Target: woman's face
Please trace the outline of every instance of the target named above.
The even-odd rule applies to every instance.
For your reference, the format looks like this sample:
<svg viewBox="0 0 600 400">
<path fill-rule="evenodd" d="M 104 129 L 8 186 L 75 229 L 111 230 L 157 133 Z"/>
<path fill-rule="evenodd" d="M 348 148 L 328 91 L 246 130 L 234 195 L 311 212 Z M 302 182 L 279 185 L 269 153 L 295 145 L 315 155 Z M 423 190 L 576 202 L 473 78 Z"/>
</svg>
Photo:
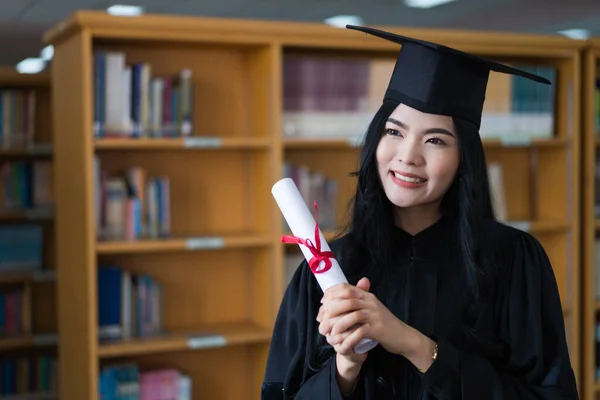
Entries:
<svg viewBox="0 0 600 400">
<path fill-rule="evenodd" d="M 385 127 L 385 131 L 378 145 L 376 156 L 379 174 L 384 190 L 389 200 L 396 206 L 402 208 L 433 205 L 438 206 L 443 196 L 451 185 L 458 170 L 460 157 L 458 139 L 454 130 L 452 117 L 424 113 L 401 103 L 389 117 Z"/>
</svg>

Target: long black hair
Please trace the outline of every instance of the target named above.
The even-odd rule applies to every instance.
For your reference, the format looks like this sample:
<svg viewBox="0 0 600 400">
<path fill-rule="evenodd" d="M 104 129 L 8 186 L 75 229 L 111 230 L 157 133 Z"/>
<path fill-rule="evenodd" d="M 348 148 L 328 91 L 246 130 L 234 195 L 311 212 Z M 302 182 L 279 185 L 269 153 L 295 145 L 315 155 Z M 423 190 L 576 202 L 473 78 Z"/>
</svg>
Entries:
<svg viewBox="0 0 600 400">
<path fill-rule="evenodd" d="M 357 179 L 355 193 L 350 204 L 348 223 L 339 235 L 350 233 L 352 257 L 346 259 L 344 267 L 349 275 L 354 277 L 364 276 L 368 273 L 372 282 L 380 278 L 381 267 L 389 264 L 395 244 L 393 240 L 394 220 L 392 203 L 388 200 L 380 182 L 376 158 L 377 147 L 384 132 L 387 119 L 400 103 L 392 101 L 385 101 L 373 118 L 365 136 L 360 156 L 359 170 L 352 173 Z M 479 240 L 481 227 L 484 220 L 494 218 L 483 145 L 477 127 L 470 122 L 457 118 L 453 119 L 459 145 L 460 161 L 458 172 L 453 183 L 442 199 L 441 212 L 457 220 L 459 247 L 467 286 L 474 298 L 478 298 L 478 281 L 484 265 L 479 253 Z"/>
</svg>

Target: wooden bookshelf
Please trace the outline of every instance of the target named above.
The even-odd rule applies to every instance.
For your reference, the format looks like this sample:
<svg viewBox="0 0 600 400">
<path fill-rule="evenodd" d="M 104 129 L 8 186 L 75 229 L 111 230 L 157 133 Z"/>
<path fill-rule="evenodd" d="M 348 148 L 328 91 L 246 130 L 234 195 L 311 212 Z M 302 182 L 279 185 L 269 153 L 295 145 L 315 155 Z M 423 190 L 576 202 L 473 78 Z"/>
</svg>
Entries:
<svg viewBox="0 0 600 400">
<path fill-rule="evenodd" d="M 53 74 L 54 136 L 57 243 L 60 375 L 70 378 L 61 380 L 61 400 L 98 399 L 100 369 L 112 363 L 134 362 L 142 368 L 173 367 L 187 372 L 192 377 L 194 398 L 227 399 L 258 399 L 274 320 L 285 288 L 284 260 L 292 246 L 282 246 L 283 220 L 270 192 L 272 184 L 282 177 L 284 162 L 303 163 L 339 181 L 338 211 L 345 209 L 354 184 L 348 173 L 356 167 L 360 143 L 353 140 L 290 138 L 283 133 L 284 108 L 283 64 L 287 57 L 303 54 L 344 59 L 393 60 L 399 48 L 394 44 L 346 30 L 315 24 L 146 15 L 138 18 L 120 18 L 100 12 L 80 11 L 60 22 L 45 35 L 45 43 L 54 45 Z M 508 216 L 518 226 L 533 233 L 545 247 L 553 263 L 559 284 L 574 369 L 579 373 L 579 232 L 580 42 L 561 37 L 456 31 L 384 28 L 508 62 L 535 62 L 552 65 L 558 70 L 554 137 L 530 140 L 485 140 L 487 158 L 505 166 Z M 183 68 L 191 69 L 194 83 L 193 132 L 191 138 L 113 139 L 94 137 L 94 55 L 98 50 L 125 52 L 127 63 L 148 62 L 154 75 L 176 74 Z M 170 177 L 171 238 L 162 239 L 98 241 L 94 171 L 96 158 L 108 173 L 115 176 L 134 166 L 142 166 L 148 174 Z M 98 338 L 97 272 L 101 264 L 119 265 L 130 274 L 149 274 L 162 284 L 165 334 L 100 342 Z M 337 213 L 336 224 L 342 222 L 343 212 Z"/>
<path fill-rule="evenodd" d="M 3 175 L 3 179 L 0 183 L 0 225 L 35 223 L 42 225 L 43 237 L 43 255 L 42 259 L 43 269 L 34 271 L 14 269 L 4 270 L 0 269 L 0 290 L 5 286 L 24 287 L 28 293 L 29 303 L 27 307 L 31 322 L 28 330 L 21 335 L 14 337 L 0 338 L 0 347 L 5 350 L 31 348 L 35 347 L 33 338 L 37 335 L 55 334 L 57 330 L 55 300 L 55 274 L 53 218 L 52 205 L 38 206 L 25 206 L 18 204 L 9 208 L 7 201 L 20 201 L 14 197 L 6 198 L 7 178 Z M 19 141 L 10 143 L 0 139 L 0 168 L 19 162 L 30 163 L 38 161 L 52 161 L 52 122 L 50 73 L 46 71 L 36 74 L 21 74 L 9 68 L 1 68 L 0 73 L 0 90 L 4 93 L 14 90 L 31 90 L 35 93 L 34 102 L 34 127 L 30 131 L 33 135 L 32 140 L 27 142 Z M 18 184 L 32 185 L 29 181 L 18 180 Z M 17 111 L 9 113 L 10 118 L 17 117 Z M 1 99 L 6 103 L 7 99 Z M 10 132 L 16 132 L 13 128 Z"/>
<path fill-rule="evenodd" d="M 52 192 L 52 141 L 53 137 L 51 99 L 52 95 L 50 74 L 47 70 L 37 74 L 21 74 L 11 68 L 1 68 L 0 73 L 0 101 L 2 105 L 0 147 L 0 229 L 7 229 L 13 238 L 19 238 L 19 245 L 23 244 L 22 240 L 31 240 L 14 231 L 23 226 L 37 226 L 42 240 L 36 244 L 41 254 L 39 258 L 27 264 L 12 264 L 14 259 L 1 258 L 7 264 L 0 266 L 0 287 L 4 325 L 0 330 L 7 332 L 0 337 L 0 362 L 8 368 L 8 363 L 29 357 L 33 360 L 49 357 L 55 360 L 57 338 L 56 273 Z M 52 398 L 54 393 L 43 393 L 41 389 L 29 385 L 27 393 L 15 394 L 14 399 L 25 395 L 42 398 Z M 40 380 L 54 380 L 49 371 L 40 376 Z M 41 178 L 42 170 L 35 167 L 44 164 L 45 178 Z M 31 198 L 27 198 L 19 188 L 24 189 L 31 194 Z M 29 168 L 32 175 L 26 176 L 21 173 Z M 5 253 L 7 249 L 0 243 L 0 252 Z M 6 234 L 2 234 L 3 242 L 10 238 Z M 48 190 L 42 200 L 42 191 Z M 17 298 L 11 293 L 18 293 Z"/>
<path fill-rule="evenodd" d="M 243 29 L 226 41 L 214 40 L 210 31 L 198 35 L 179 28 L 180 18 L 144 16 L 143 26 L 129 25 L 104 13 L 79 12 L 47 34 L 46 41 L 55 45 L 53 86 L 77 89 L 55 91 L 55 145 L 57 198 L 61 206 L 56 213 L 60 290 L 58 301 L 61 312 L 60 327 L 61 376 L 70 377 L 61 388 L 60 399 L 97 399 L 101 369 L 125 361 L 137 363 L 142 371 L 151 368 L 175 368 L 191 376 L 194 398 L 254 398 L 260 387 L 278 298 L 275 286 L 279 276 L 276 266 L 281 264 L 280 247 L 272 225 L 276 215 L 269 189 L 280 171 L 278 131 L 274 111 L 277 95 L 277 48 L 266 38 L 245 41 Z M 152 76 L 172 75 L 189 68 L 194 83 L 193 129 L 190 137 L 126 138 L 95 137 L 94 132 L 94 56 L 99 51 L 124 53 L 128 64 L 143 62 L 150 64 Z M 95 216 L 94 160 L 112 177 L 132 167 L 141 166 L 149 176 L 167 176 L 170 183 L 170 236 L 158 239 L 144 237 L 134 240 L 98 240 Z M 147 274 L 161 284 L 164 333 L 126 336 L 115 340 L 99 340 L 97 271 L 105 264 L 118 265 L 131 274 Z M 147 24 L 150 20 L 169 22 L 169 33 L 156 31 Z"/>
<path fill-rule="evenodd" d="M 598 188 L 597 182 L 596 163 L 600 160 L 597 156 L 600 145 L 600 131 L 595 123 L 598 118 L 596 92 L 596 81 L 599 76 L 600 56 L 600 40 L 593 39 L 588 41 L 588 45 L 583 56 L 583 64 L 582 97 L 583 101 L 582 114 L 583 126 L 582 151 L 582 181 L 583 185 L 582 198 L 582 276 L 583 283 L 582 288 L 582 374 L 583 382 L 582 399 L 593 400 L 600 398 L 600 380 L 596 379 L 597 362 L 596 358 L 597 324 L 597 317 L 600 312 L 600 302 L 597 296 L 596 250 L 596 243 L 600 229 L 600 218 L 596 213 L 595 208 L 599 201 L 595 193 Z"/>
</svg>

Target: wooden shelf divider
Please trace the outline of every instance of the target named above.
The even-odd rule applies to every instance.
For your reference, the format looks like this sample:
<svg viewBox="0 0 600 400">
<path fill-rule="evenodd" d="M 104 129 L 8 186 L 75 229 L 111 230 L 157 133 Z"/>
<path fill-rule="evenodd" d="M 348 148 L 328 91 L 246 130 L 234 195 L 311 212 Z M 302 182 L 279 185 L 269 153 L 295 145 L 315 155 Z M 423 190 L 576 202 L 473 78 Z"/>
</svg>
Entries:
<svg viewBox="0 0 600 400">
<path fill-rule="evenodd" d="M 600 220 L 596 212 L 596 206 L 600 200 L 595 193 L 598 189 L 597 184 L 598 177 L 596 172 L 597 164 L 600 160 L 597 156 L 600 143 L 599 131 L 596 121 L 598 117 L 597 110 L 597 80 L 600 75 L 600 39 L 591 39 L 586 43 L 586 47 L 582 55 L 582 69 L 583 73 L 582 86 L 582 156 L 582 208 L 581 212 L 582 226 L 581 244 L 582 258 L 582 284 L 581 331 L 582 377 L 583 385 L 580 394 L 583 400 L 595 400 L 600 390 L 600 381 L 596 378 L 598 374 L 597 360 L 598 326 L 597 317 L 600 312 L 600 300 L 597 296 L 598 290 L 596 286 L 597 279 L 596 272 L 597 246 L 600 230 Z"/>
</svg>

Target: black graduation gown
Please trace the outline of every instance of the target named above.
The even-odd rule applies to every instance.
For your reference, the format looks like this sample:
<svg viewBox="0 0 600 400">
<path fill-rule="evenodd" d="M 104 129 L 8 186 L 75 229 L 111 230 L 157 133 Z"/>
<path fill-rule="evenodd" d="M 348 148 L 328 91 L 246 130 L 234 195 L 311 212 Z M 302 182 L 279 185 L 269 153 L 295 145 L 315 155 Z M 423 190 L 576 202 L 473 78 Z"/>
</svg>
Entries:
<svg viewBox="0 0 600 400">
<path fill-rule="evenodd" d="M 315 343 L 328 345 L 319 333 L 316 318 L 323 294 L 305 261 L 300 265 L 286 290 L 275 324 L 261 394 L 263 400 L 294 398 L 298 400 L 385 399 L 577 399 L 578 395 L 566 343 L 563 315 L 554 274 L 547 255 L 537 240 L 529 234 L 493 221 L 486 222 L 481 235 L 481 248 L 488 262 L 496 268 L 489 275 L 490 285 L 485 287 L 485 301 L 475 314 L 466 313 L 465 289 L 460 285 L 456 224 L 451 218 L 444 218 L 414 236 L 396 229 L 398 246 L 394 259 L 397 263 L 374 293 L 397 317 L 438 342 L 438 358 L 423 375 L 406 358 L 388 352 L 379 345 L 371 351 L 362 367 L 355 393 L 346 398 L 341 395 L 336 379 L 336 365 L 334 353 L 316 368 L 311 356 L 315 354 Z M 329 243 L 342 267 L 348 236 Z"/>
</svg>

